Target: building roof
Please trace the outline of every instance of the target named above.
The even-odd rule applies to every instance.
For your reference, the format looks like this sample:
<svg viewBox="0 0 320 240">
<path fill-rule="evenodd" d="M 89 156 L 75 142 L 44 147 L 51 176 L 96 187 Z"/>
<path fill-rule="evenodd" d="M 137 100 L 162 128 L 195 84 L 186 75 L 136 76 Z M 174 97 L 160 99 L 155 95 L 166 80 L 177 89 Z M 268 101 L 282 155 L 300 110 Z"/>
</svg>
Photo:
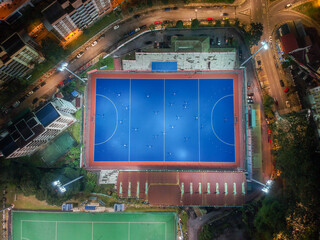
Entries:
<svg viewBox="0 0 320 240">
<path fill-rule="evenodd" d="M 12 124 L 7 128 L 9 135 L 8 135 L 0 141 L 0 151 L 7 157 L 19 148 L 22 148 L 35 138 L 40 134 L 45 131 L 44 127 L 35 119 L 35 115 L 31 112 L 27 112 L 27 113 L 20 117 Z"/>
<path fill-rule="evenodd" d="M 0 140 L 0 150 L 4 156 L 8 156 L 12 153 L 19 148 L 17 144 L 13 139 L 9 133 L 7 136 Z"/>
<path fill-rule="evenodd" d="M 143 199 L 153 205 L 190 205 L 213 206 L 239 206 L 245 204 L 246 188 L 246 178 L 244 172 L 221 172 L 163 171 L 154 171 L 150 172 L 144 171 L 120 171 L 119 174 L 117 184 L 118 193 L 120 197 L 135 197 L 141 199 Z"/>
<path fill-rule="evenodd" d="M 1 44 L 5 50 L 8 54 L 10 56 L 12 56 L 13 55 L 23 47 L 25 46 L 25 44 L 17 33 L 15 33 L 12 35 L 6 40 Z"/>
<path fill-rule="evenodd" d="M 208 37 L 181 37 L 173 36 L 171 39 L 172 50 L 173 48 L 175 52 L 208 52 L 210 48 L 210 38 Z"/>
<path fill-rule="evenodd" d="M 30 1 L 31 0 L 16 0 L 12 1 L 9 1 L 13 3 L 6 3 L 6 1 L 5 1 L 2 3 L 0 3 L 0 9 L 1 7 L 0 16 L 0 20 L 2 21 L 9 17 L 12 14 L 17 11 Z"/>
<path fill-rule="evenodd" d="M 35 114 L 43 126 L 46 127 L 49 125 L 60 116 L 58 112 L 52 104 L 53 103 L 49 103 L 46 105 L 38 111 Z"/>
<path fill-rule="evenodd" d="M 42 13 L 46 19 L 47 19 L 50 24 L 52 24 L 66 14 L 66 13 L 59 3 L 57 2 L 55 2 L 42 11 Z"/>
<path fill-rule="evenodd" d="M 299 47 L 297 42 L 296 38 L 293 33 L 288 33 L 288 34 L 281 36 L 280 40 L 281 42 L 282 48 L 284 53 L 287 54 L 292 51 L 298 48 Z"/>
</svg>

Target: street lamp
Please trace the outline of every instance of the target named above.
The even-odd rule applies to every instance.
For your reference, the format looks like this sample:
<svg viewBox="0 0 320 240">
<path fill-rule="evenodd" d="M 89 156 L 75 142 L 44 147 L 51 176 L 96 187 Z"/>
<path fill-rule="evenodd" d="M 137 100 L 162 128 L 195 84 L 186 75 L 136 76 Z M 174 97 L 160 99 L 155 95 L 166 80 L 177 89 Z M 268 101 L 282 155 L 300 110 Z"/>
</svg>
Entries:
<svg viewBox="0 0 320 240">
<path fill-rule="evenodd" d="M 199 10 L 195 9 L 196 17 L 197 20 L 197 11 Z"/>
<path fill-rule="evenodd" d="M 66 192 L 66 190 L 65 186 L 66 186 L 84 177 L 82 176 L 79 177 L 74 179 L 70 181 L 63 185 L 61 184 L 60 180 L 54 181 L 52 184 L 53 186 L 58 188 L 58 190 L 62 193 Z"/>
<path fill-rule="evenodd" d="M 263 49 L 267 50 L 269 48 L 268 43 L 269 42 L 262 41 L 261 43 L 262 45 L 257 51 L 246 60 L 240 65 L 240 69 L 242 67 L 253 57 L 261 50 Z"/>
<path fill-rule="evenodd" d="M 72 74 L 84 83 L 85 83 L 84 79 L 81 78 L 69 69 L 67 68 L 68 64 L 69 63 L 63 62 L 65 63 L 62 63 L 60 67 L 57 68 L 57 70 L 63 72 L 65 70 L 66 70 L 70 73 Z"/>
<path fill-rule="evenodd" d="M 273 183 L 273 181 L 271 180 L 267 180 L 266 184 L 264 184 L 254 179 L 251 179 L 251 181 L 252 181 L 264 187 L 261 189 L 261 190 L 266 193 L 268 193 Z"/>
</svg>

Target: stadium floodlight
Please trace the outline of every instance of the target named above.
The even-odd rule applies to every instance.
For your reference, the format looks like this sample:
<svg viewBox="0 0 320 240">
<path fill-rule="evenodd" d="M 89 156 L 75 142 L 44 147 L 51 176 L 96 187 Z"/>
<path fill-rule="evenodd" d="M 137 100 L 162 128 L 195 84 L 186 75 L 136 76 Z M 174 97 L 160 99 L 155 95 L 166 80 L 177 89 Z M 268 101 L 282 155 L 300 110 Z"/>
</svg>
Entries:
<svg viewBox="0 0 320 240">
<path fill-rule="evenodd" d="M 270 185 L 274 182 L 272 180 L 268 180 L 266 183 L 267 186 L 272 186 Z"/>
<path fill-rule="evenodd" d="M 84 177 L 82 176 L 79 177 L 74 179 L 70 181 L 63 185 L 61 183 L 59 180 L 55 181 L 52 183 L 55 188 L 56 186 L 58 190 L 62 193 L 66 192 L 66 190 L 65 186 L 66 186 Z"/>
<path fill-rule="evenodd" d="M 252 58 L 261 50 L 263 49 L 267 50 L 269 48 L 268 43 L 269 42 L 263 41 L 261 43 L 262 45 L 263 46 L 259 48 L 256 52 L 243 62 L 240 66 L 240 68 L 242 67 Z"/>
<path fill-rule="evenodd" d="M 57 70 L 63 72 L 65 70 L 66 70 L 80 80 L 84 83 L 85 83 L 84 79 L 82 78 L 81 78 L 69 69 L 67 68 L 68 64 L 69 63 L 63 62 L 60 67 L 57 68 Z"/>
<path fill-rule="evenodd" d="M 56 186 L 61 184 L 59 180 L 53 182 L 53 186 Z"/>
<path fill-rule="evenodd" d="M 266 193 L 270 192 L 269 191 L 269 188 L 265 187 L 261 189 L 263 190 L 262 191 Z"/>
</svg>

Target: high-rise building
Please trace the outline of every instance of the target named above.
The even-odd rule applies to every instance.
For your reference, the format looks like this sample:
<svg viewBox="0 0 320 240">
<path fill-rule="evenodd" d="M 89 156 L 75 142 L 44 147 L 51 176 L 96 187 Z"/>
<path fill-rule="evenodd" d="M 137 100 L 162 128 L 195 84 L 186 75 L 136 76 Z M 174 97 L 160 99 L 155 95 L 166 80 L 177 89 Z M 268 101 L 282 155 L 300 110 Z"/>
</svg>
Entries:
<svg viewBox="0 0 320 240">
<path fill-rule="evenodd" d="M 30 112 L 17 120 L 6 129 L 0 140 L 0 152 L 7 158 L 14 158 L 29 155 L 38 150 L 40 146 L 47 143 L 58 135 L 77 120 L 70 114 L 75 112 L 76 108 L 69 102 L 61 99 L 57 99 L 47 104 L 35 113 Z"/>
<path fill-rule="evenodd" d="M 6 81 L 25 76 L 28 71 L 33 68 L 35 63 L 38 63 L 44 60 L 43 56 L 30 45 L 24 42 L 20 36 L 16 32 L 7 39 L 1 43 L 0 50 L 0 85 Z"/>
<path fill-rule="evenodd" d="M 59 0 L 54 2 L 45 9 L 42 12 L 45 19 L 44 24 L 48 30 L 52 31 L 56 36 L 62 40 L 64 40 L 66 37 L 77 29 L 81 30 L 89 26 L 93 23 L 102 15 L 112 9 L 111 5 L 109 0 Z"/>
</svg>

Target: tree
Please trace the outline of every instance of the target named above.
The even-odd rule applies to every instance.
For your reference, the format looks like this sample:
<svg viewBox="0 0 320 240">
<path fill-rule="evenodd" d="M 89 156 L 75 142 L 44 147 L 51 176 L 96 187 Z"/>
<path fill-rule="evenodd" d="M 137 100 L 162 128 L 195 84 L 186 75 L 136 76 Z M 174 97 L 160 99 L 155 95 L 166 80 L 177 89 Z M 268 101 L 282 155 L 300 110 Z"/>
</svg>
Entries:
<svg viewBox="0 0 320 240">
<path fill-rule="evenodd" d="M 256 45 L 258 45 L 259 42 L 263 33 L 263 27 L 262 23 L 251 23 L 250 28 L 249 35 L 250 37 L 249 42 L 249 46 Z"/>
<path fill-rule="evenodd" d="M 197 19 L 193 19 L 191 25 L 191 29 L 198 29 L 200 24 L 200 21 Z"/>
<path fill-rule="evenodd" d="M 176 23 L 176 28 L 182 29 L 183 27 L 183 21 L 182 20 L 178 20 Z"/>
<path fill-rule="evenodd" d="M 47 39 L 42 40 L 41 44 L 42 46 L 42 51 L 44 54 L 46 59 L 54 63 L 58 62 L 66 56 L 64 49 L 57 44 L 51 39 L 49 38 L 45 38 Z"/>
<path fill-rule="evenodd" d="M 270 96 L 267 94 L 265 95 L 264 95 L 263 99 L 263 103 L 265 114 L 268 116 L 273 116 L 272 107 L 274 103 L 274 99 Z"/>
<path fill-rule="evenodd" d="M 220 20 L 216 20 L 215 26 L 218 27 L 222 26 L 221 25 L 221 21 Z"/>
</svg>

